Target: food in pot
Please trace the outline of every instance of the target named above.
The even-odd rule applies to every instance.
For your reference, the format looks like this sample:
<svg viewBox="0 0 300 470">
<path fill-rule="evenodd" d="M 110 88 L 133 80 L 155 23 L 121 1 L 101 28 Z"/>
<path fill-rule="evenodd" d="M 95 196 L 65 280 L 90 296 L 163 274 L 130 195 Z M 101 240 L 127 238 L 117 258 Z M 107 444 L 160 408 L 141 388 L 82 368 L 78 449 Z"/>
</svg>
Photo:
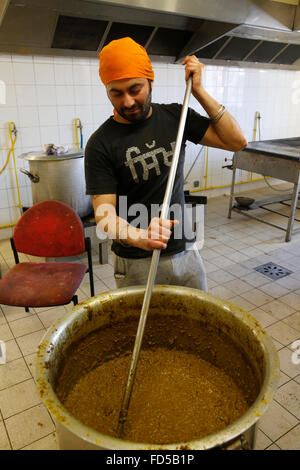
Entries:
<svg viewBox="0 0 300 470">
<path fill-rule="evenodd" d="M 246 412 L 257 396 L 259 387 L 252 368 L 242 353 L 227 335 L 195 320 L 182 317 L 173 317 L 154 315 L 148 319 L 144 341 L 139 361 L 126 423 L 123 430 L 123 438 L 130 441 L 163 444 L 189 441 L 200 438 L 225 428 Z M 57 381 L 56 390 L 57 395 L 68 411 L 80 421 L 104 434 L 116 436 L 119 414 L 127 379 L 137 324 L 137 317 L 131 317 L 126 320 L 92 332 L 81 341 L 70 346 Z"/>
</svg>

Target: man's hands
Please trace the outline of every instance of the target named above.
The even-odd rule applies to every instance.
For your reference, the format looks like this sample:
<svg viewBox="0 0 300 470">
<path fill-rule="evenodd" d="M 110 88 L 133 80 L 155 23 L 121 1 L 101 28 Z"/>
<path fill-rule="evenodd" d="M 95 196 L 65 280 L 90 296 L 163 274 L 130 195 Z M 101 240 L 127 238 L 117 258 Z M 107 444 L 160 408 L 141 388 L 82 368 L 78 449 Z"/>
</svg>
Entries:
<svg viewBox="0 0 300 470">
<path fill-rule="evenodd" d="M 156 217 L 151 220 L 147 230 L 142 229 L 138 229 L 128 224 L 127 231 L 127 242 L 131 245 L 142 249 L 147 251 L 151 251 L 154 249 L 164 249 L 167 247 L 167 243 L 171 235 L 171 230 L 173 226 L 178 224 L 179 222 L 176 220 L 161 219 L 161 218 Z"/>
<path fill-rule="evenodd" d="M 194 96 L 199 94 L 199 92 L 201 89 L 203 85 L 203 76 L 205 65 L 200 62 L 195 55 L 191 55 L 193 56 L 188 56 L 183 60 L 182 65 L 185 65 L 185 81 L 186 79 L 186 82 L 192 73 L 192 92 Z"/>
</svg>

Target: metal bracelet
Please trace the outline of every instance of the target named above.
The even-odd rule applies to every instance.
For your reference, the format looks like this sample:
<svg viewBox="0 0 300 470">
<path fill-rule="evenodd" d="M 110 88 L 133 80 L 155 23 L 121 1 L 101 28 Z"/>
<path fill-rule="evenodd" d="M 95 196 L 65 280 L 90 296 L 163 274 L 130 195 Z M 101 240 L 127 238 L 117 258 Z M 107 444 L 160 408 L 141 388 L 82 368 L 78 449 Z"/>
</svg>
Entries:
<svg viewBox="0 0 300 470">
<path fill-rule="evenodd" d="M 226 111 L 225 106 L 222 112 L 218 117 L 218 118 L 213 121 L 214 124 L 219 121 L 225 112 Z"/>
<path fill-rule="evenodd" d="M 217 114 L 212 118 L 211 117 L 211 122 L 216 122 L 219 118 L 220 113 L 224 114 L 221 112 L 223 111 L 224 113 L 225 107 L 224 105 L 220 105 L 220 109 L 219 107 Z"/>
</svg>

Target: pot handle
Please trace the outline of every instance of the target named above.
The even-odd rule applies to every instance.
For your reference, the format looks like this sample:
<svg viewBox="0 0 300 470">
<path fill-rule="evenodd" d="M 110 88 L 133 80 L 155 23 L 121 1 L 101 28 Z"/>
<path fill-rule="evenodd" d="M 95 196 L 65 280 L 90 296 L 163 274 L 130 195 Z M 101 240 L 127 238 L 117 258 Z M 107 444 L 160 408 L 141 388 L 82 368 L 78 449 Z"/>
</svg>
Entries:
<svg viewBox="0 0 300 470">
<path fill-rule="evenodd" d="M 25 169 L 21 168 L 20 167 L 20 172 L 21 172 L 27 175 L 33 183 L 36 183 L 40 181 L 40 179 L 38 175 L 34 175 Z"/>
</svg>

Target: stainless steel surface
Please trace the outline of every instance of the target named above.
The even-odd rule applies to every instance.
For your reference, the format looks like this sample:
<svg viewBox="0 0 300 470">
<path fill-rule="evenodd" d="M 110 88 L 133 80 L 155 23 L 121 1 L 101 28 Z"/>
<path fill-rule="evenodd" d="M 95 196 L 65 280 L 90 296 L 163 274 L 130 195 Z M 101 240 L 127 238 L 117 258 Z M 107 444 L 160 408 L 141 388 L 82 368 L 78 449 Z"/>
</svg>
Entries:
<svg viewBox="0 0 300 470">
<path fill-rule="evenodd" d="M 73 208 L 81 218 L 92 212 L 92 206 L 90 196 L 85 194 L 85 187 L 84 164 L 83 151 L 76 151 L 65 154 L 56 156 L 52 155 L 47 156 L 41 152 L 31 152 L 23 154 L 19 157 L 29 162 L 30 171 L 28 173 L 32 174 L 35 178 L 31 182 L 33 204 L 46 200 L 56 200 L 64 202 Z"/>
<path fill-rule="evenodd" d="M 128 409 L 131 397 L 138 361 L 146 323 L 154 284 L 160 255 L 160 250 L 156 249 L 153 252 L 146 287 L 143 303 L 134 346 L 128 377 L 121 408 L 119 419 L 117 434 L 119 438 L 122 434 L 123 426 L 127 418 Z M 190 77 L 187 82 L 179 124 L 177 133 L 175 146 L 170 169 L 160 217 L 165 220 L 168 217 L 169 207 L 172 195 L 175 178 L 179 159 L 189 102 L 192 86 L 192 77 Z"/>
<path fill-rule="evenodd" d="M 30 161 L 52 161 L 67 160 L 77 158 L 82 158 L 84 154 L 83 150 L 80 151 L 76 149 L 72 149 L 67 152 L 62 154 L 56 155 L 48 155 L 44 152 L 34 151 L 25 153 L 19 156 L 19 158 Z"/>
<path fill-rule="evenodd" d="M 107 39 L 117 39 L 121 25 L 124 36 L 131 35 L 147 49 L 152 59 L 168 61 L 170 56 L 173 63 L 185 55 L 200 51 L 224 36 L 255 38 L 259 40 L 279 42 L 286 44 L 300 44 L 300 32 L 295 31 L 299 24 L 299 7 L 267 0 L 225 0 L 212 0 L 208 2 L 204 0 L 167 0 L 169 2 L 141 0 L 63 0 L 43 0 L 43 7 L 39 0 L 11 0 L 5 12 L 0 30 L 0 51 L 11 53 L 59 55 L 72 55 L 96 58 Z M 68 17 L 78 21 L 86 19 L 99 22 L 97 44 L 89 27 L 83 28 L 79 25 L 66 33 L 66 27 L 62 28 L 60 37 L 57 28 L 61 19 Z M 298 49 L 290 58 L 285 57 L 281 65 L 288 69 L 293 66 L 298 70 L 300 66 L 297 60 L 300 56 Z M 168 43 L 168 37 L 175 29 L 178 44 Z M 164 52 L 150 52 L 153 46 L 158 41 Z M 225 64 L 235 66 L 234 57 L 229 57 Z M 180 33 L 191 32 L 191 36 L 183 36 L 180 41 Z M 144 29 L 143 39 L 139 38 L 141 29 Z M 277 56 L 276 61 L 280 60 L 284 50 L 283 46 L 282 53 Z M 255 61 L 251 62 L 257 67 L 261 65 Z M 57 42 L 58 36 L 62 43 Z M 115 34 L 110 34 L 113 29 Z M 72 44 L 73 38 L 76 44 Z"/>
<path fill-rule="evenodd" d="M 261 385 L 260 391 L 254 403 L 242 417 L 221 431 L 197 440 L 166 445 L 130 442 L 105 435 L 85 426 L 71 415 L 57 398 L 54 388 L 61 361 L 69 346 L 99 328 L 109 326 L 113 316 L 113 321 L 124 321 L 130 314 L 138 317 L 145 292 L 144 287 L 140 286 L 105 292 L 76 306 L 48 329 L 38 348 L 35 360 L 35 373 L 37 388 L 41 399 L 50 412 L 56 423 L 60 449 L 105 449 L 132 450 L 193 449 L 198 450 L 224 447 L 249 430 L 253 433 L 253 428 L 269 407 L 274 395 L 279 379 L 279 363 L 277 351 L 269 337 L 253 317 L 238 307 L 199 290 L 176 286 L 154 286 L 151 313 L 182 315 L 188 319 L 192 318 L 230 334 L 231 338 L 244 353 L 256 371 Z M 249 436 L 246 441 L 251 442 Z"/>
<path fill-rule="evenodd" d="M 106 4 L 124 6 L 146 10 L 147 14 L 152 11 L 159 12 L 171 13 L 175 15 L 181 15 L 205 19 L 214 21 L 216 18 L 221 21 L 227 22 L 244 23 L 251 25 L 281 29 L 292 29 L 295 12 L 295 6 L 279 3 L 271 2 L 267 0 L 257 0 L 254 2 L 250 0 L 220 0 L 188 0 L 169 0 L 165 3 L 160 0 L 151 0 L 150 5 L 148 0 L 109 0 L 89 0 L 97 4 Z"/>
<path fill-rule="evenodd" d="M 285 242 L 291 241 L 292 233 L 300 230 L 300 227 L 294 230 L 295 213 L 299 194 L 300 176 L 300 137 L 293 138 L 250 142 L 244 150 L 234 153 L 232 161 L 232 168 L 233 172 L 228 215 L 230 219 L 232 211 L 237 212 L 246 216 L 275 227 L 285 231 L 286 233 Z M 286 227 L 267 221 L 261 217 L 257 217 L 249 211 L 241 211 L 239 208 L 233 207 L 233 197 L 234 193 L 236 169 L 240 169 L 285 181 L 293 184 L 293 192 L 288 197 L 291 201 L 291 207 L 287 225 Z M 267 201 L 256 201 L 255 208 L 263 208 L 267 205 Z M 280 202 L 278 196 L 268 203 L 269 204 Z M 288 195 L 284 194 L 281 199 L 286 200 Z M 279 211 L 275 211 L 277 214 L 282 215 Z"/>
</svg>

